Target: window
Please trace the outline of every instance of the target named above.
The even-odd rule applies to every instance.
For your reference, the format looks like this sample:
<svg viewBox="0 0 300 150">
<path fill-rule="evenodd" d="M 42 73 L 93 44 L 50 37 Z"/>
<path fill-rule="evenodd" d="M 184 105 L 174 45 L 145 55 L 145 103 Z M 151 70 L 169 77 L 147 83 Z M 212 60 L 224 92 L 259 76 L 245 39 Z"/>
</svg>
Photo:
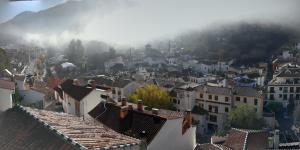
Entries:
<svg viewBox="0 0 300 150">
<path fill-rule="evenodd" d="M 217 116 L 213 115 L 210 115 L 209 120 L 211 122 L 217 122 Z"/>
<path fill-rule="evenodd" d="M 290 92 L 293 93 L 294 91 L 294 87 L 290 87 Z"/>
<path fill-rule="evenodd" d="M 279 94 L 279 98 L 282 98 L 282 94 Z"/>
<path fill-rule="evenodd" d="M 287 100 L 287 94 L 284 94 L 283 96 L 283 100 Z"/>
<path fill-rule="evenodd" d="M 299 100 L 300 98 L 300 94 L 296 94 L 296 100 Z"/>
<path fill-rule="evenodd" d="M 283 88 L 281 87 L 279 87 L 279 89 L 281 92 Z"/>
<path fill-rule="evenodd" d="M 112 90 L 112 94 L 116 94 L 116 91 L 114 87 Z"/>
<path fill-rule="evenodd" d="M 294 97 L 293 93 L 292 95 L 291 93 L 289 99 L 291 99 L 291 101 Z"/>
<path fill-rule="evenodd" d="M 218 113 L 218 108 L 219 107 L 215 106 L 215 113 Z"/>
<path fill-rule="evenodd" d="M 173 99 L 173 103 L 176 104 L 177 104 L 177 100 L 175 99 Z"/>
<path fill-rule="evenodd" d="M 228 102 L 229 101 L 229 97 L 225 97 L 225 102 Z"/>
<path fill-rule="evenodd" d="M 299 93 L 300 91 L 300 87 L 296 87 L 296 92 Z"/>
<path fill-rule="evenodd" d="M 216 97 L 213 99 L 218 100 L 218 96 L 214 96 Z"/>
<path fill-rule="evenodd" d="M 254 105 L 257 105 L 258 104 L 258 100 L 256 99 L 254 99 Z"/>
<path fill-rule="evenodd" d="M 201 92 L 200 97 L 201 98 L 203 98 L 203 94 Z"/>
<path fill-rule="evenodd" d="M 225 112 L 229 112 L 229 108 L 227 107 L 225 107 Z"/>
<path fill-rule="evenodd" d="M 212 95 L 209 95 L 209 99 L 212 99 Z"/>
<path fill-rule="evenodd" d="M 269 87 L 269 91 L 270 93 L 274 93 L 275 91 L 274 92 L 274 87 Z"/>
<path fill-rule="evenodd" d="M 183 92 L 179 92 L 178 94 L 179 98 L 183 98 L 184 97 L 184 93 Z"/>
<path fill-rule="evenodd" d="M 212 107 L 213 106 L 209 105 L 209 111 L 212 112 Z"/>
<path fill-rule="evenodd" d="M 247 98 L 245 96 L 243 100 L 245 104 L 246 102 L 247 104 Z"/>
<path fill-rule="evenodd" d="M 177 104 L 180 104 L 180 100 L 177 100 Z"/>
<path fill-rule="evenodd" d="M 269 100 L 274 100 L 274 95 L 272 94 L 269 95 Z"/>
<path fill-rule="evenodd" d="M 287 93 L 288 91 L 288 87 L 284 87 L 283 89 L 283 93 Z"/>
<path fill-rule="evenodd" d="M 200 104 L 200 107 L 203 108 L 204 108 L 204 104 Z"/>
<path fill-rule="evenodd" d="M 240 101 L 240 97 L 236 97 L 236 101 Z"/>
</svg>

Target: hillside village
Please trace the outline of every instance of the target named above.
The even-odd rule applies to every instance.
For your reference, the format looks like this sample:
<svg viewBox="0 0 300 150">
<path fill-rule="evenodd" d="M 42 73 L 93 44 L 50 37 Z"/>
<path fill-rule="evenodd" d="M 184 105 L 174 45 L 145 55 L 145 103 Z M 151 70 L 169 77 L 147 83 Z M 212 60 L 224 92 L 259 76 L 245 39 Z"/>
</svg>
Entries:
<svg viewBox="0 0 300 150">
<path fill-rule="evenodd" d="M 188 0 L 182 1 L 164 0 L 12 0 L 0 0 L 0 150 L 300 150 L 300 0 L 281 1 L 267 0 L 250 0 L 246 1 L 232 0 L 221 1 L 215 0 Z"/>
<path fill-rule="evenodd" d="M 35 60 L 35 64 L 24 65 L 28 60 L 17 62 L 11 61 L 11 65 L 15 67 L 13 71 L 6 70 L 6 75 L 0 80 L 1 98 L 0 130 L 1 134 L 2 143 L 9 143 L 4 146 L 12 148 L 16 146 L 13 142 L 7 142 L 15 136 L 26 135 L 26 138 L 18 142 L 18 146 L 30 149 L 49 144 L 50 139 L 54 144 L 48 145 L 54 149 L 150 149 L 193 149 L 197 150 L 208 149 L 299 149 L 300 128 L 299 113 L 300 88 L 299 84 L 300 74 L 299 58 L 300 44 L 296 44 L 289 50 L 283 50 L 281 54 L 269 60 L 248 66 L 235 64 L 233 60 L 226 61 L 218 60 L 200 60 L 192 56 L 174 50 L 158 57 L 149 56 L 145 52 L 149 45 L 134 55 L 130 50 L 129 55 L 116 56 L 104 63 L 105 68 L 103 74 L 95 74 L 93 70 L 87 70 L 85 74 L 80 73 L 79 67 L 60 54 L 54 58 L 43 57 L 43 50 L 38 50 L 31 59 Z M 155 107 L 147 106 L 143 99 L 132 100 L 131 96 L 146 85 L 153 85 L 168 93 L 168 103 L 171 107 Z M 249 126 L 243 122 L 235 124 L 228 121 L 232 113 L 239 108 L 248 109 L 247 107 L 254 109 L 254 116 L 257 120 L 256 126 Z M 45 70 L 54 70 L 59 71 L 58 66 L 64 70 L 65 77 L 55 74 L 48 76 L 43 75 Z M 19 52 L 10 50 L 6 52 L 10 60 L 14 58 Z M 39 141 L 35 138 L 42 136 Z M 16 122 L 23 122 L 21 126 Z"/>
</svg>

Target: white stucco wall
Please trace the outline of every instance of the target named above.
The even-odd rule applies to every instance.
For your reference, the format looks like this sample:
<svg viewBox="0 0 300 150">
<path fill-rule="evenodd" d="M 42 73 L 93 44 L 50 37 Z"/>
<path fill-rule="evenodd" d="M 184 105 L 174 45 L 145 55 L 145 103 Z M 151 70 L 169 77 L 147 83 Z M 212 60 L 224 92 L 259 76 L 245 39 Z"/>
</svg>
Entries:
<svg viewBox="0 0 300 150">
<path fill-rule="evenodd" d="M 88 112 L 89 112 L 98 105 L 101 101 L 105 101 L 102 97 L 101 99 L 101 95 L 105 95 L 109 94 L 105 91 L 101 90 L 93 90 L 90 94 L 85 97 L 84 98 L 80 103 L 81 103 L 80 106 L 81 107 L 80 114 L 82 117 L 84 114 L 84 117 L 89 117 Z"/>
<path fill-rule="evenodd" d="M 9 90 L 0 88 L 0 111 L 6 111 L 7 109 L 12 108 L 12 98 L 13 90 Z"/>
<path fill-rule="evenodd" d="M 182 136 L 182 123 L 183 119 L 181 117 L 180 119 L 168 120 L 167 120 L 165 124 L 157 134 L 150 144 L 148 145 L 147 150 L 193 150 L 196 146 L 196 128 L 194 127 L 189 128 Z"/>
</svg>

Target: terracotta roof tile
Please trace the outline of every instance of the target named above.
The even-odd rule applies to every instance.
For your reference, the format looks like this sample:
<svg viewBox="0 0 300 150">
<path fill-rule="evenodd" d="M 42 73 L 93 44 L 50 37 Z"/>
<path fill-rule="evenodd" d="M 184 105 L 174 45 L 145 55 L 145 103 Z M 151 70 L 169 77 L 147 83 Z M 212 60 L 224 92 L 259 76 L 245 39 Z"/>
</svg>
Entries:
<svg viewBox="0 0 300 150">
<path fill-rule="evenodd" d="M 214 144 L 206 143 L 208 144 L 198 144 L 194 150 L 223 150 Z"/>
<path fill-rule="evenodd" d="M 14 90 L 15 88 L 15 83 L 10 81 L 4 80 L 0 80 L 0 88 L 11 90 Z"/>
<path fill-rule="evenodd" d="M 59 150 L 72 150 L 76 148 L 73 145 L 66 141 L 62 138 L 49 130 L 31 116 L 30 116 L 19 108 L 15 107 L 0 114 L 0 149 L 11 150 L 54 150 L 52 149 Z"/>
<path fill-rule="evenodd" d="M 242 150 L 244 147 L 244 145 L 246 138 L 247 133 L 246 132 L 242 132 L 234 129 L 231 129 L 227 139 L 226 140 L 224 144 L 224 146 L 231 148 L 234 150 Z"/>
<path fill-rule="evenodd" d="M 60 113 L 42 110 L 40 110 L 24 107 L 26 111 L 50 126 L 52 128 L 63 134 L 65 136 L 77 142 L 81 145 L 89 149 L 117 146 L 127 144 L 139 144 L 140 140 L 118 133 L 111 129 L 99 123 L 95 123 L 94 121 L 90 120 L 84 120 L 81 118 L 68 114 L 64 113 Z"/>
</svg>

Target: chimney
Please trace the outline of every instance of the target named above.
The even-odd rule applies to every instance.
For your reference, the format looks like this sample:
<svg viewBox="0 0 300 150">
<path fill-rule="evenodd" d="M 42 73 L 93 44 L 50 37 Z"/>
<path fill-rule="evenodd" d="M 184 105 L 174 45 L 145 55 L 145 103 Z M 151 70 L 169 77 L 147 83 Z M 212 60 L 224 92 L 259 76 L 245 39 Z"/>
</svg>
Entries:
<svg viewBox="0 0 300 150">
<path fill-rule="evenodd" d="M 96 81 L 94 80 L 88 80 L 88 84 L 93 88 L 91 89 L 96 89 Z"/>
<path fill-rule="evenodd" d="M 274 137 L 274 149 L 278 149 L 279 147 L 279 130 L 275 130 Z"/>
<path fill-rule="evenodd" d="M 128 108 L 126 107 L 122 107 L 120 111 L 120 118 L 125 118 L 127 116 L 128 112 Z"/>
<path fill-rule="evenodd" d="M 125 98 L 123 98 L 121 102 L 122 107 L 123 106 L 127 106 L 127 99 Z"/>
<path fill-rule="evenodd" d="M 152 109 L 152 114 L 157 115 L 158 115 L 158 113 L 159 109 L 153 108 Z"/>
<path fill-rule="evenodd" d="M 185 115 L 183 119 L 182 126 L 182 135 L 191 127 L 192 123 L 192 117 L 191 110 L 186 110 Z"/>
<path fill-rule="evenodd" d="M 186 113 L 185 118 L 189 127 L 191 127 L 192 123 L 192 114 L 190 109 L 189 109 L 185 111 L 187 112 Z"/>
<path fill-rule="evenodd" d="M 80 81 L 78 79 L 74 79 L 73 81 L 73 85 L 75 85 L 79 86 L 80 85 Z"/>
<path fill-rule="evenodd" d="M 131 104 L 128 105 L 128 110 L 133 110 L 133 105 Z"/>
<path fill-rule="evenodd" d="M 143 101 L 142 100 L 138 100 L 137 107 L 138 112 L 139 111 L 143 111 Z"/>
</svg>

